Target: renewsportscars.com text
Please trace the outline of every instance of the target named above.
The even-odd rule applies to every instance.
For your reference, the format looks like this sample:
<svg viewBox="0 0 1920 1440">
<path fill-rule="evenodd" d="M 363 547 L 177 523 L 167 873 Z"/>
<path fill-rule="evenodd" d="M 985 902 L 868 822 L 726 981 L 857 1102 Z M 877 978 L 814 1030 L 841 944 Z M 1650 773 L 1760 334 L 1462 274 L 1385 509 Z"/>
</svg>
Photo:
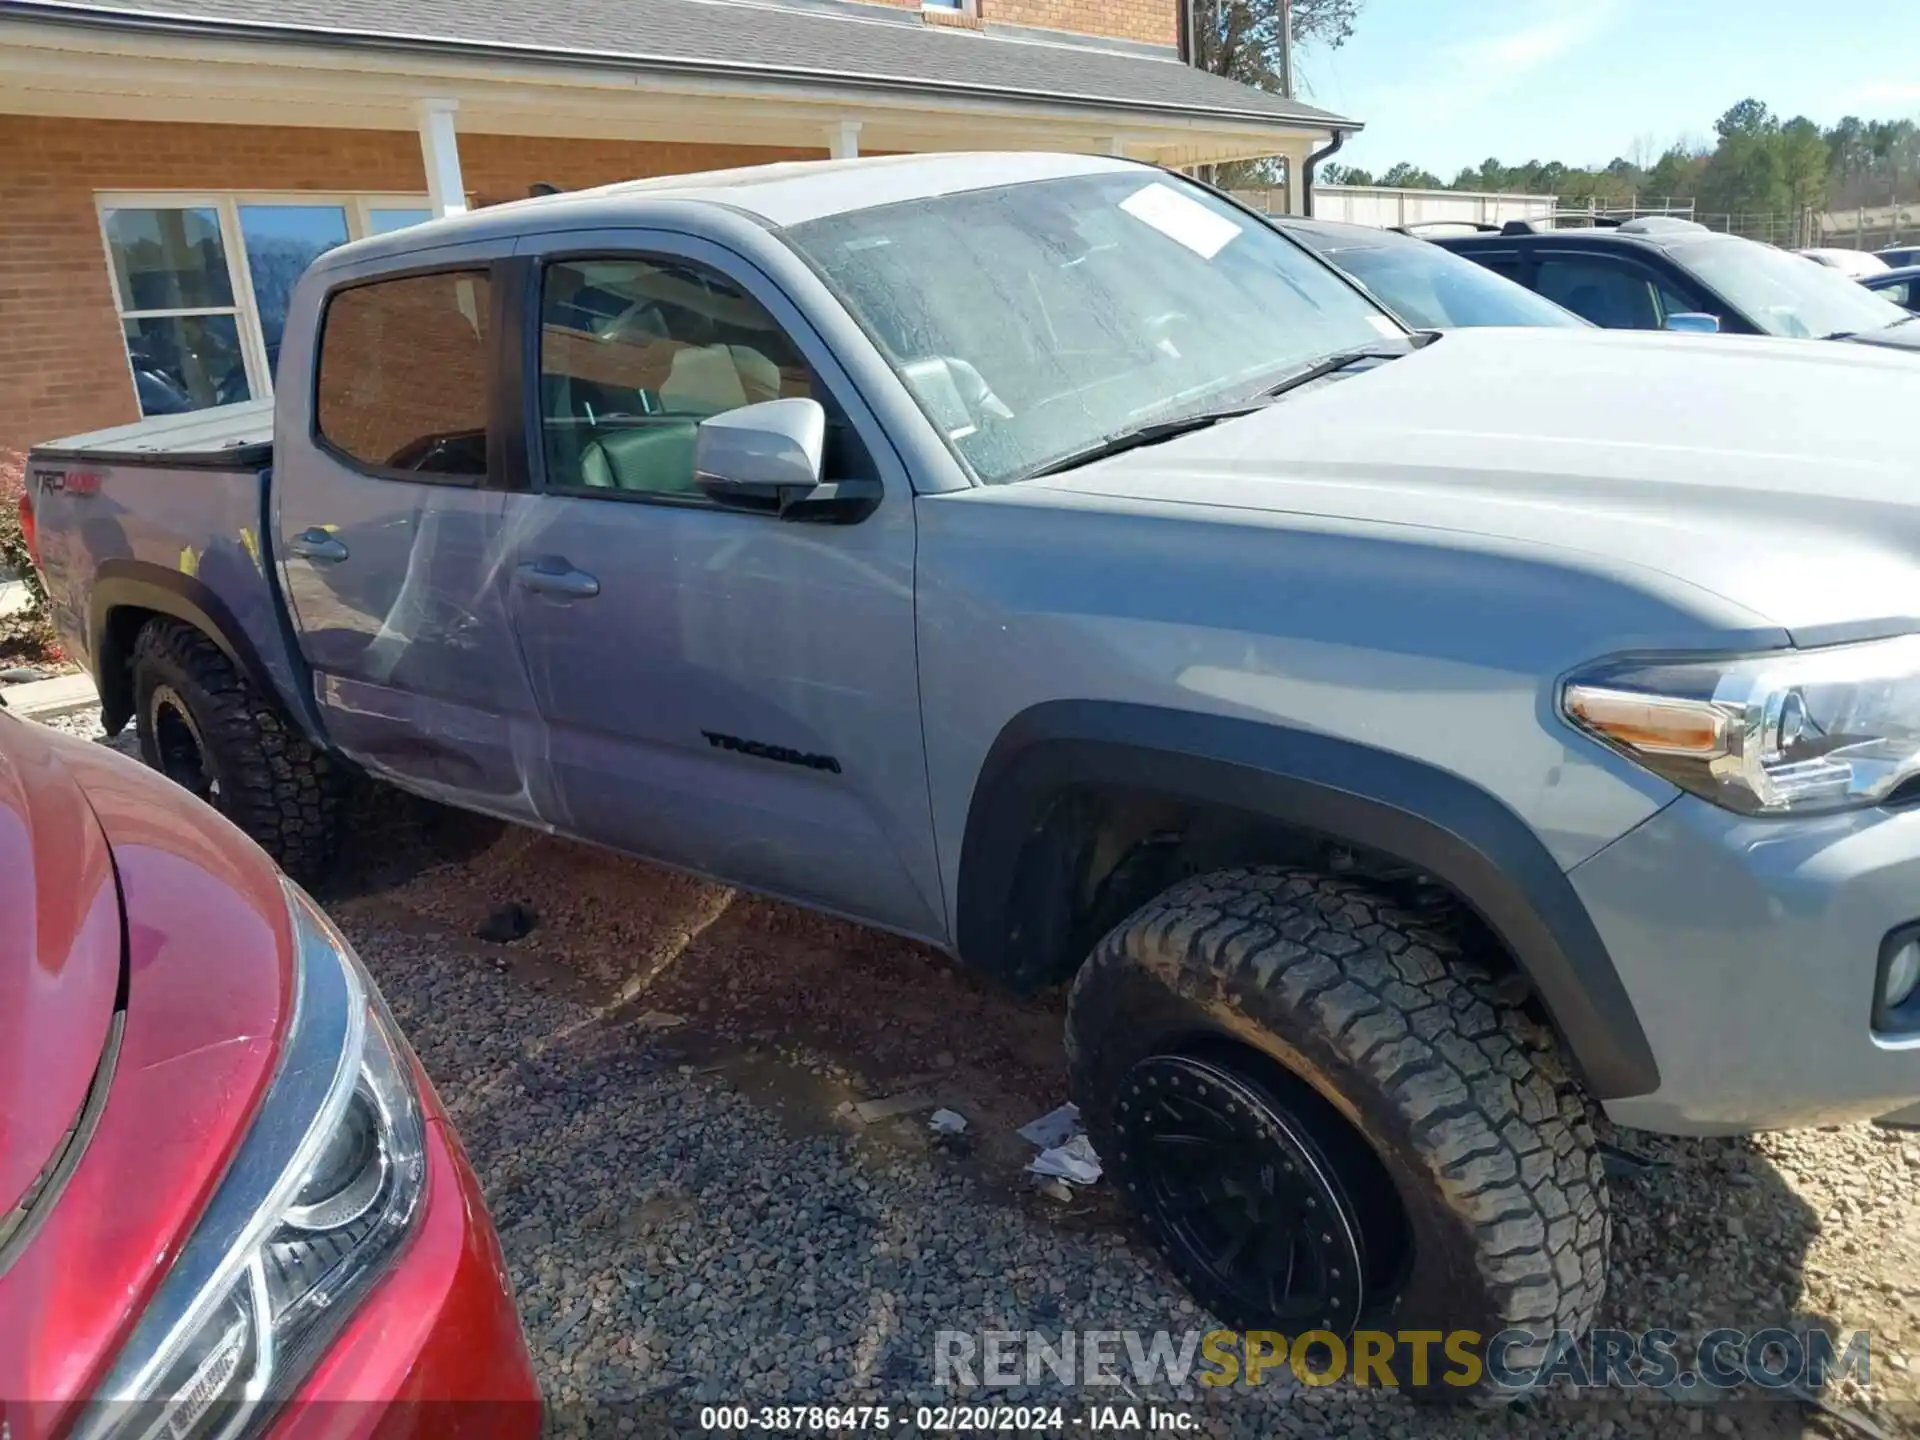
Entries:
<svg viewBox="0 0 1920 1440">
<path fill-rule="evenodd" d="M 1677 1331 L 1595 1329 L 1583 1334 L 1506 1330 L 1487 1338 L 1473 1331 L 1360 1331 L 1344 1339 L 1327 1331 L 1307 1331 L 1291 1337 L 1269 1331 L 937 1331 L 932 1378 L 944 1386 L 1099 1385 L 1262 1385 L 1293 1376 L 1310 1387 L 1346 1383 L 1364 1387 L 1480 1386 L 1522 1391 L 1563 1380 L 1578 1388 L 1757 1387 L 1768 1389 L 1815 1387 L 1849 1376 L 1864 1385 L 1870 1381 L 1870 1338 L 1867 1332 L 1718 1329 L 1702 1335 L 1689 1361 Z"/>
</svg>

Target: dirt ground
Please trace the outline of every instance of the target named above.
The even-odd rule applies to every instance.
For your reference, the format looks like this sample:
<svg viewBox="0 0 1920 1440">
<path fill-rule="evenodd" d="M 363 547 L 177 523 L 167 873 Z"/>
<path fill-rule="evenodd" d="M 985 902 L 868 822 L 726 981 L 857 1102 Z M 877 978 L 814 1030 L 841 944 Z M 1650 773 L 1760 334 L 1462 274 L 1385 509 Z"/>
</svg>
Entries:
<svg viewBox="0 0 1920 1440">
<path fill-rule="evenodd" d="M 593 1036 L 597 1054 L 637 1055 L 776 1124 L 781 1135 L 829 1145 L 892 1177 L 932 1174 L 984 1216 L 1017 1273 L 1030 1246 L 1094 1246 L 1099 1270 L 1085 1281 L 1095 1298 L 1110 1284 L 1124 1302 L 1092 1313 L 1109 1326 L 1165 1326 L 1167 1315 L 1129 1308 L 1164 1305 L 1176 1290 L 1104 1186 L 1077 1192 L 1069 1204 L 1041 1196 L 1022 1168 L 1033 1150 L 1012 1131 L 1065 1098 L 1060 993 L 1015 1000 L 934 950 L 573 844 L 513 829 L 455 860 L 370 864 L 329 898 L 410 1028 L 429 1032 L 421 1053 L 441 1078 L 414 967 L 388 972 L 385 951 L 428 952 L 442 994 L 458 974 L 484 975 L 517 1005 L 530 995 L 565 999 L 567 1034 L 497 1036 L 502 1054 L 535 1055 Z M 1310 1433 L 1433 1435 L 1463 1433 L 1920 1435 L 1920 1137 L 1860 1125 L 1748 1140 L 1692 1141 L 1608 1131 L 1623 1157 L 1615 1184 L 1615 1242 L 1603 1326 L 1671 1328 L 1692 1339 L 1717 1326 L 1870 1332 L 1869 1383 L 1845 1380 L 1825 1393 L 1707 1404 L 1681 1393 L 1538 1400 L 1494 1419 L 1379 1407 L 1314 1411 Z M 487 1137 L 514 1130 L 464 1106 L 462 1076 L 450 1072 L 440 1083 L 491 1187 L 550 1397 L 593 1399 L 564 1345 L 542 1344 L 553 1302 L 542 1292 L 557 1268 L 616 1264 L 541 1252 L 556 1243 L 551 1227 L 515 1228 L 526 1185 L 603 1190 L 609 1179 L 524 1150 L 490 1169 Z M 917 1116 L 868 1127 L 848 1112 L 855 1101 L 919 1091 L 969 1118 L 961 1142 L 935 1138 Z M 670 1325 L 643 1328 L 653 1353 L 703 1365 L 699 1331 L 675 1335 Z M 530 932 L 506 944 L 473 938 L 508 903 L 524 905 Z M 1223 1414 L 1224 1433 L 1276 1433 L 1274 1420 Z M 938 1233 L 944 1216 L 908 1213 L 901 1233 Z M 658 1198 L 658 1176 L 614 1181 Z M 619 1087 L 617 1066 L 591 1085 Z"/>
</svg>

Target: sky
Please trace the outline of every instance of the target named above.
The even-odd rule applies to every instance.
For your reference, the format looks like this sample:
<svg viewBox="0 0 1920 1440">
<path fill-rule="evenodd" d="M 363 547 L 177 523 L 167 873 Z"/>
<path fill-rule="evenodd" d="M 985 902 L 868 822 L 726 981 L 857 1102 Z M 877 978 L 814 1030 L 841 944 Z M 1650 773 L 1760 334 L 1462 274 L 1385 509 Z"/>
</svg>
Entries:
<svg viewBox="0 0 1920 1440">
<path fill-rule="evenodd" d="M 1445 179 L 1492 156 L 1512 165 L 1534 158 L 1590 166 L 1646 148 L 1649 162 L 1677 140 L 1711 141 L 1713 120 L 1742 98 L 1755 96 L 1783 115 L 1805 114 L 1825 126 L 1850 112 L 1866 118 L 1920 118 L 1920 4 L 1913 0 L 1841 0 L 1829 7 L 1798 0 L 1364 0 L 1354 37 L 1337 50 L 1303 44 L 1297 58 L 1300 99 L 1365 123 L 1366 128 L 1345 147 L 1338 160 L 1378 172 L 1406 159 Z"/>
</svg>

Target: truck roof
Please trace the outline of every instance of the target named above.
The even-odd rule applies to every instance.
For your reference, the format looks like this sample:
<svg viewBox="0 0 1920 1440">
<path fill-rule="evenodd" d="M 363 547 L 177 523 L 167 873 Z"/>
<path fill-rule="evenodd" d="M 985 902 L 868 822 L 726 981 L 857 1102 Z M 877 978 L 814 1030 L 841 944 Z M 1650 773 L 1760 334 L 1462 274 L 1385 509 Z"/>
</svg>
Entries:
<svg viewBox="0 0 1920 1440">
<path fill-rule="evenodd" d="M 405 253 L 422 247 L 526 233 L 552 227 L 631 223 L 658 202 L 706 202 L 750 213 L 775 226 L 790 226 L 828 215 L 942 195 L 1067 176 L 1152 167 L 1113 157 L 1042 152 L 968 152 L 866 157 L 844 160 L 797 161 L 622 182 L 514 201 L 407 228 L 347 246 L 354 258 Z"/>
</svg>

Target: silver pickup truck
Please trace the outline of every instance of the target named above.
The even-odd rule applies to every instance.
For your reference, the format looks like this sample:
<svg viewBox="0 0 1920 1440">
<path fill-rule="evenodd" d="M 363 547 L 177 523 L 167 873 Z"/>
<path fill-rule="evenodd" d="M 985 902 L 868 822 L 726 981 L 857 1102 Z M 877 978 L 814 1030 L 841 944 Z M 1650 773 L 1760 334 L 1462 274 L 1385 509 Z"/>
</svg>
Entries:
<svg viewBox="0 0 1920 1440">
<path fill-rule="evenodd" d="M 1025 154 L 872 159 L 691 176 L 516 203 L 335 250 L 302 279 L 287 320 L 273 406 L 170 419 L 36 449 L 28 466 L 40 559 L 63 637 L 94 670 L 110 728 L 136 723 L 144 754 L 305 874 L 327 864 L 349 775 L 602 844 L 939 944 L 1019 987 L 1071 983 L 1067 1044 L 1074 1090 L 1110 1174 L 1201 1301 L 1236 1326 L 1526 1333 L 1507 1366 L 1590 1322 L 1604 1285 L 1610 1209 L 1591 1117 L 1692 1134 L 1920 1113 L 1920 572 L 1911 363 L 1861 348 L 1540 328 L 1415 335 L 1263 218 L 1177 176 L 1119 160 Z"/>
</svg>

